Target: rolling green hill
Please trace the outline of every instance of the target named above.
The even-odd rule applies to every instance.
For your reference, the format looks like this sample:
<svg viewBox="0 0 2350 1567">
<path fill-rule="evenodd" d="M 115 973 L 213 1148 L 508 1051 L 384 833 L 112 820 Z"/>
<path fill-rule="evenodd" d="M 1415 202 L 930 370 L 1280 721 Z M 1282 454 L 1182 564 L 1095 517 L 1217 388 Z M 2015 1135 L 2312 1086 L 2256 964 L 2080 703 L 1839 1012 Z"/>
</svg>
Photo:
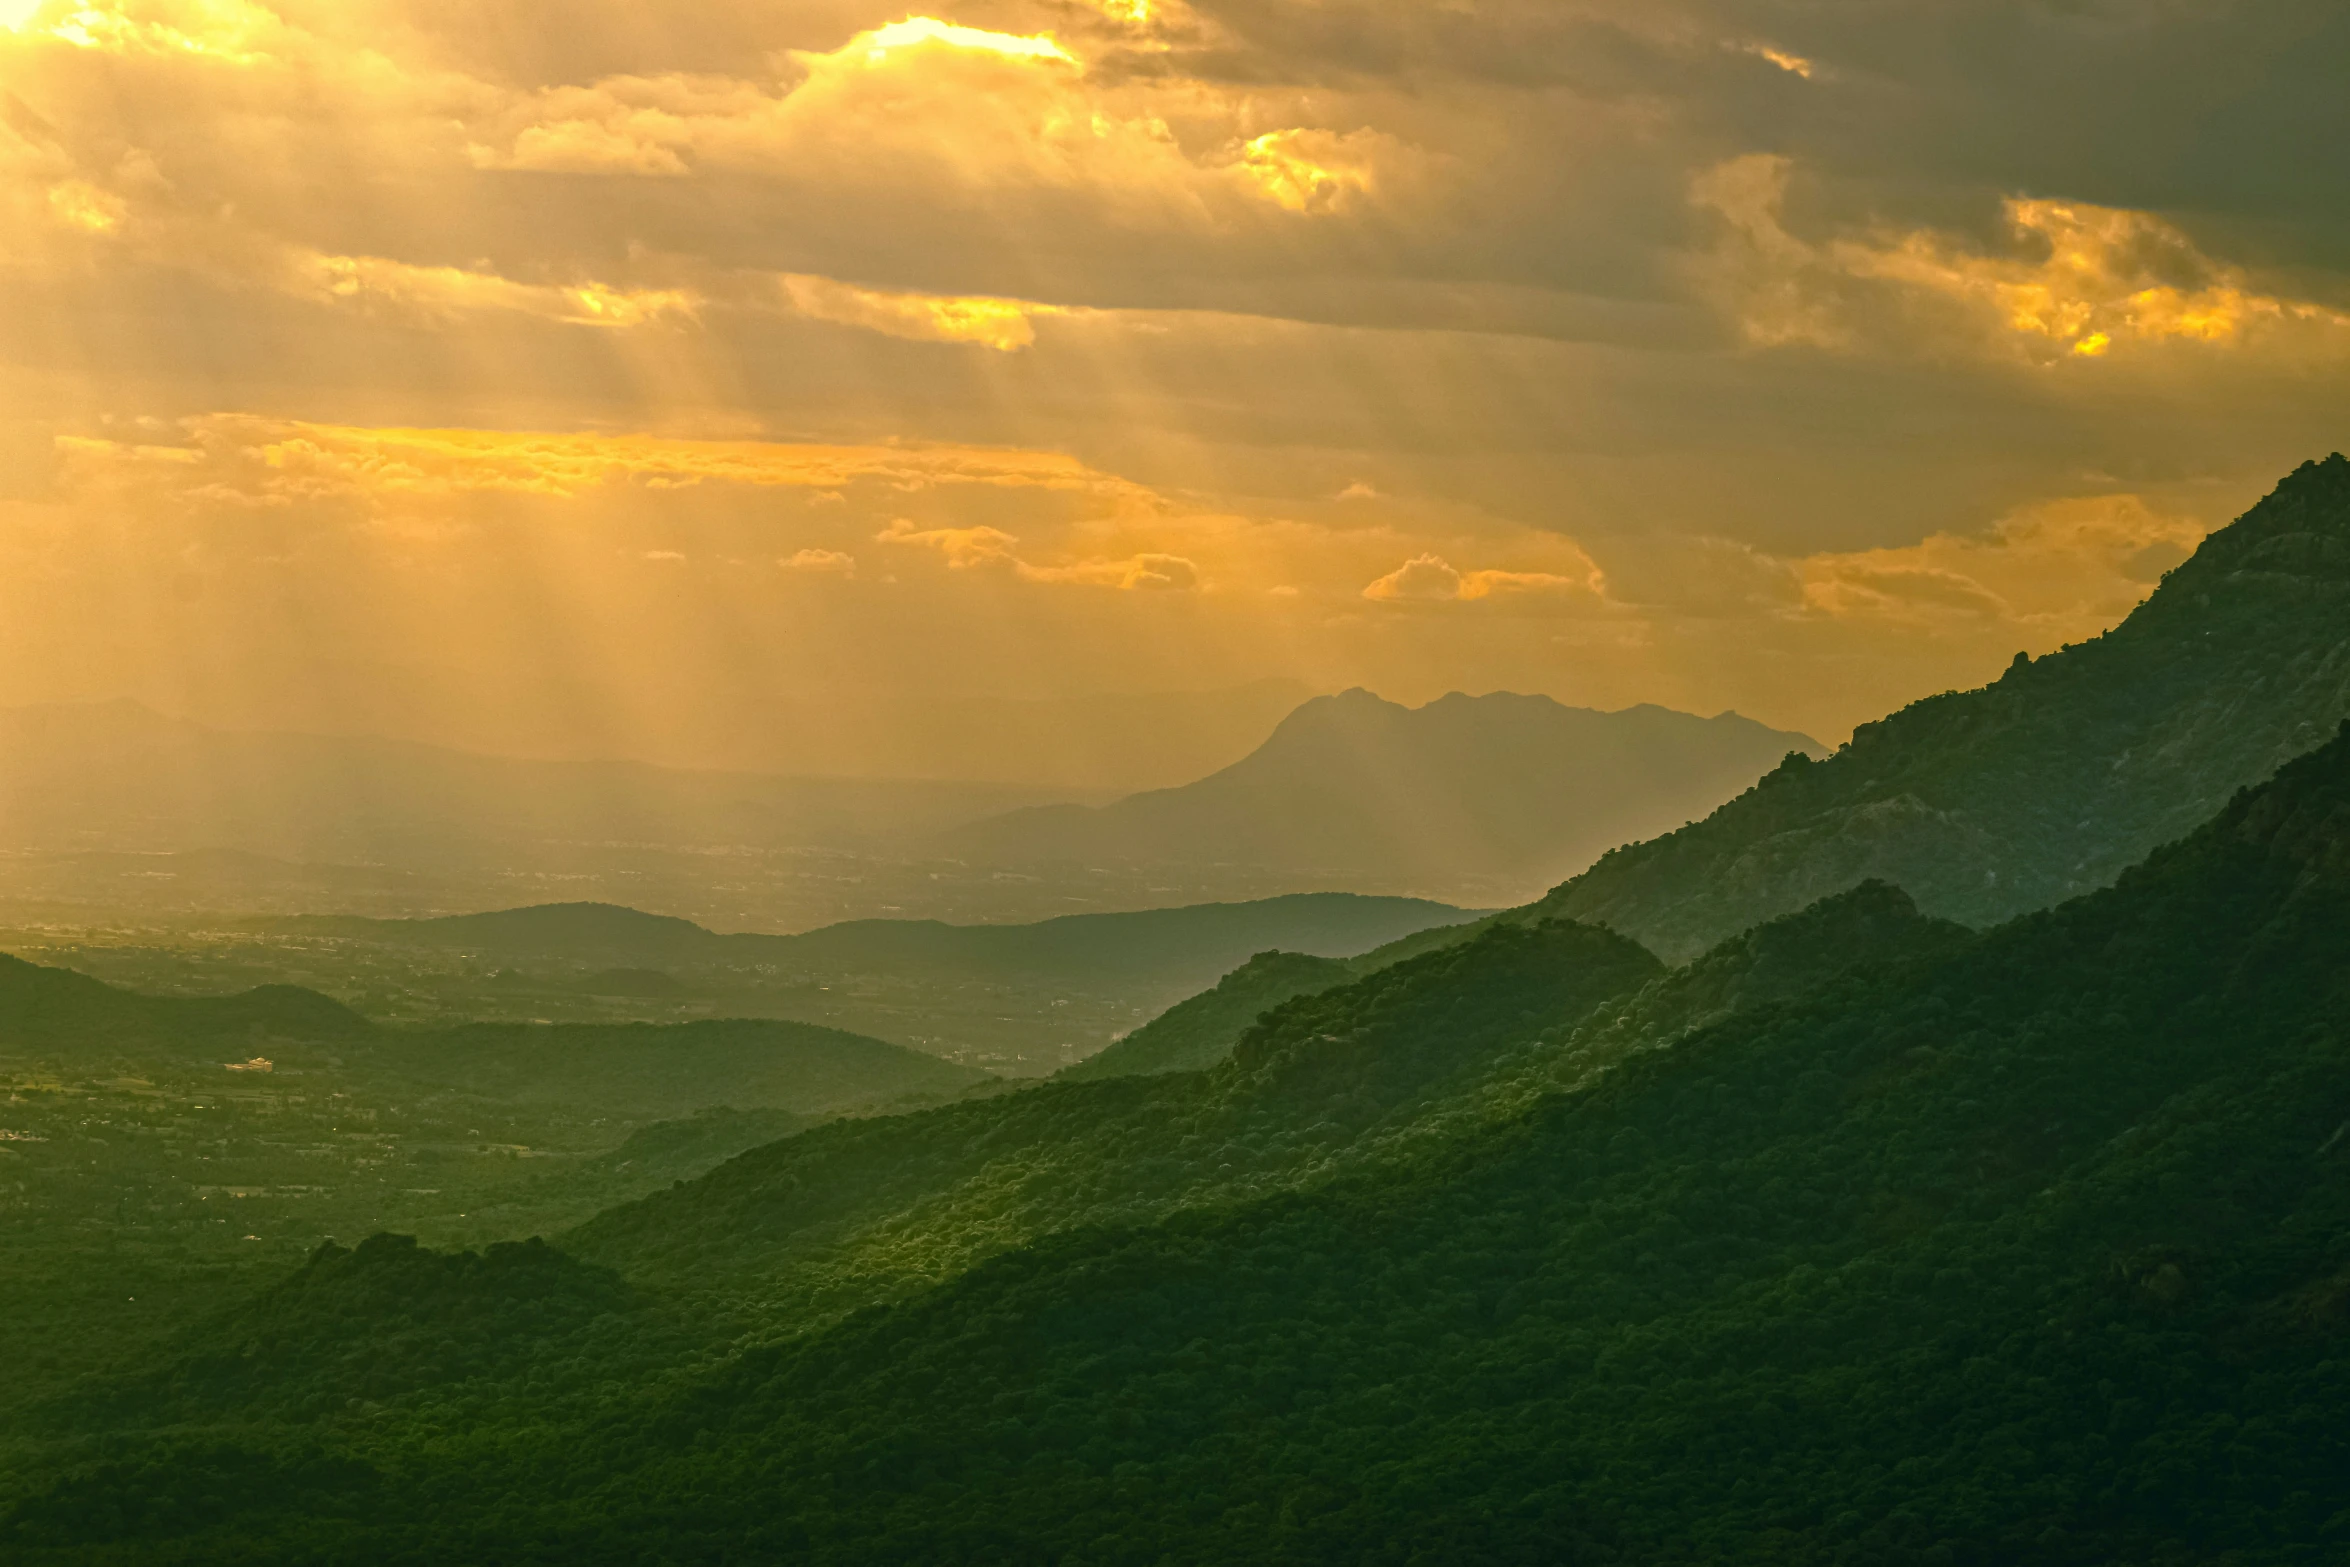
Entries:
<svg viewBox="0 0 2350 1567">
<path fill-rule="evenodd" d="M 63 971 L 0 957 L 0 1306 L 13 1328 L 7 1376 L 0 1377 L 0 1456 L 23 1408 L 125 1355 L 148 1350 L 272 1278 L 327 1237 L 351 1240 L 392 1226 L 445 1243 L 480 1244 L 567 1224 L 833 1115 L 958 1098 L 986 1075 L 899 1047 L 826 1028 L 763 1021 L 669 1026 L 381 1029 L 317 994 L 280 986 L 220 998 L 146 997 Z"/>
<path fill-rule="evenodd" d="M 1788 765 L 1706 823 L 1612 858 L 1543 902 L 1330 984 L 1277 956 L 1139 1054 L 1221 1059 L 1203 1069 L 1096 1077 L 810 1128 L 618 1205 L 526 1252 L 323 1247 L 290 1283 L 153 1342 L 118 1373 L 43 1404 L 44 1434 L 0 1449 L 0 1547 L 24 1562 L 1396 1562 L 2299 1566 L 2350 1553 L 2350 1446 L 2338 1419 L 2350 1380 L 2350 724 L 2313 729 L 2350 667 L 2350 462 L 2302 469 L 2107 637 L 1871 726 L 1831 762 Z M 1672 949 L 1681 967 L 1571 912 L 1578 896 Z M 731 1127 L 674 1135 L 713 1154 L 741 1144 Z"/>
<path fill-rule="evenodd" d="M 971 1245 L 986 1215 L 910 1205 L 870 1229 L 927 1255 L 879 1307 L 807 1314 L 775 1267 L 814 1226 L 840 1222 L 847 1142 L 888 1122 L 819 1129 L 595 1221 L 569 1244 L 619 1276 L 543 1262 L 550 1304 L 524 1302 L 481 1261 L 430 1262 L 379 1242 L 374 1264 L 432 1275 L 425 1308 L 381 1312 L 402 1334 L 372 1359 L 351 1253 L 259 1309 L 300 1352 L 290 1378 L 252 1368 L 235 1421 L 125 1433 L 25 1483 L 0 1528 L 18 1559 L 149 1561 L 958 1561 L 2018 1563 L 2327 1561 L 2350 1545 L 2344 1500 L 2350 1114 L 2350 726 L 2108 889 L 1975 936 L 1923 917 L 1886 889 L 1861 889 L 1667 974 L 1615 938 L 1565 925 L 1503 930 L 1277 1010 L 1214 1072 L 1061 1086 L 902 1119 L 977 1160 L 1022 1161 L 1000 1118 L 1051 1105 L 1075 1132 L 1146 1103 L 1103 1148 L 1094 1200 L 1030 1239 Z M 726 1293 L 771 1324 L 711 1359 L 678 1348 L 694 1311 L 619 1291 Z M 1306 1180 L 1225 1176 L 1333 1123 L 1354 1153 Z M 328 1418 L 269 1416 L 340 1392 L 380 1359 L 388 1402 Z M 219 1405 L 218 1356 L 165 1369 Z M 1225 1182 L 1176 1202 L 1170 1158 Z M 587 1348 L 642 1345 L 623 1381 Z M 1160 1155 L 1127 1140 L 1153 1123 L 1173 1127 Z"/>
<path fill-rule="evenodd" d="M 377 1033 L 364 1019 L 326 997 L 293 987 L 271 986 L 218 998 L 168 998 L 137 995 L 74 973 L 0 954 L 0 1055 L 63 1051 L 88 1060 L 106 1054 L 160 1053 L 175 1059 L 214 1055 L 239 1045 L 292 1039 L 321 1043 L 369 1039 Z"/>
</svg>

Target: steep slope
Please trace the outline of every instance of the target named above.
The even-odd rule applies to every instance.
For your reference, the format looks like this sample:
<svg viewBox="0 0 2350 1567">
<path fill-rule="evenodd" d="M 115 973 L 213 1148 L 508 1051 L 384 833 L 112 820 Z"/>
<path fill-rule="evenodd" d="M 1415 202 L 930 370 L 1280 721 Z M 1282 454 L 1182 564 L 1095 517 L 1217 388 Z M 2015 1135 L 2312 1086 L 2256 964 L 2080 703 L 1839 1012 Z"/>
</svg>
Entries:
<svg viewBox="0 0 2350 1567">
<path fill-rule="evenodd" d="M 1003 1249 L 1070 1225 L 1133 1220 L 1204 1202 L 1226 1202 L 1316 1182 L 1385 1133 L 1405 1124 L 1489 1070 L 1498 1054 L 1549 1027 L 1570 1026 L 1658 975 L 1656 960 L 1629 941 L 1586 927 L 1558 923 L 1505 929 L 1322 994 L 1297 997 L 1268 1014 L 1217 1072 L 1058 1083 L 909 1116 L 836 1123 L 741 1156 L 693 1183 L 603 1215 L 562 1240 L 567 1250 L 640 1276 L 754 1290 L 770 1310 L 789 1300 L 793 1315 L 851 1308 L 919 1286 Z"/>
<path fill-rule="evenodd" d="M 958 829 L 939 840 L 950 851 L 989 863 L 1016 865 L 1075 860 L 1252 864 L 1388 878 L 1398 885 L 1450 885 L 1465 877 L 1503 877 L 1532 886 L 1579 870 L 1604 850 L 1678 825 L 1713 808 L 1792 751 L 1817 751 L 1814 742 L 1727 713 L 1707 720 L 1646 705 L 1613 714 L 1569 708 L 1540 696 L 1453 694 L 1415 711 L 1356 690 L 1304 704 L 1258 750 L 1226 770 L 1181 788 L 1136 795 L 1106 807 L 1041 806 Z"/>
<path fill-rule="evenodd" d="M 1930 698 L 1856 732 L 1850 744 L 1824 762 L 1794 757 L 1699 824 L 1609 854 L 1528 912 L 1608 923 L 1676 962 L 1745 927 L 1871 877 L 1901 885 L 1930 913 L 1980 926 L 2107 884 L 2126 867 L 2211 815 L 2235 792 L 2321 742 L 2350 708 L 2350 462 L 2339 455 L 2301 467 L 2240 521 L 2216 533 L 2115 631 L 2034 662 L 2021 659 L 1991 687 Z"/>
<path fill-rule="evenodd" d="M 1003 1259 L 929 1298 L 740 1366 L 685 1407 L 735 1432 L 740 1458 L 703 1474 L 805 1474 L 818 1453 L 890 1453 L 890 1471 L 845 1494 L 802 1490 L 782 1509 L 835 1560 L 1007 1551 L 1109 1562 L 1482 1560 L 2042 1563 L 2325 1560 L 2342 1549 L 2344 1282 L 2350 1275 L 2341 1083 L 2350 1064 L 2350 735 L 2106 893 L 2012 925 L 1936 963 L 1733 1017 L 1475 1140 L 1349 1186 L 1177 1224 L 1085 1235 Z M 677 1539 L 687 1515 L 660 1503 L 633 1537 Z"/>
<path fill-rule="evenodd" d="M 1902 890 L 1875 880 L 1726 941 L 1684 969 L 1656 980 L 1614 1016 L 1609 1032 L 1616 1038 L 1669 1032 L 1708 1017 L 1800 994 L 1862 964 L 1887 962 L 1944 951 L 1965 936 L 1965 927 L 1924 917 Z M 1260 954 L 1210 990 L 1179 1003 L 1134 1033 L 1056 1075 L 1063 1081 L 1203 1070 L 1227 1058 L 1260 1015 L 1294 996 L 1318 993 L 1465 939 L 1462 934 L 1438 928 L 1342 963 L 1277 952 Z M 1476 934 L 1514 922 L 1498 915 L 1476 926 Z"/>
<path fill-rule="evenodd" d="M 1207 991 L 1187 999 L 1096 1054 L 1057 1073 L 1061 1080 L 1083 1080 L 1204 1070 L 1227 1058 L 1238 1040 L 1259 1017 L 1294 997 L 1329 990 L 1359 977 L 1345 961 L 1277 951 L 1258 954 Z"/>
</svg>

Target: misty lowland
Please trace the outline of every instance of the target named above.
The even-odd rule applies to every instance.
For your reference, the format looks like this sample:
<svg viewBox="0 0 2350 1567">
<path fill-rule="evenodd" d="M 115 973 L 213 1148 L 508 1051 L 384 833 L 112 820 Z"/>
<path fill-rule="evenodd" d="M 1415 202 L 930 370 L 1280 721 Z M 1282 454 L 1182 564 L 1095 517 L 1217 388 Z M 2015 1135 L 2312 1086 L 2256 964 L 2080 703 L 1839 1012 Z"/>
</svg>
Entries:
<svg viewBox="0 0 2350 1567">
<path fill-rule="evenodd" d="M 2318 1 L 950 0 L 0 0 L 0 1567 L 2350 1567 L 2350 227 L 2350 8 Z"/>
</svg>

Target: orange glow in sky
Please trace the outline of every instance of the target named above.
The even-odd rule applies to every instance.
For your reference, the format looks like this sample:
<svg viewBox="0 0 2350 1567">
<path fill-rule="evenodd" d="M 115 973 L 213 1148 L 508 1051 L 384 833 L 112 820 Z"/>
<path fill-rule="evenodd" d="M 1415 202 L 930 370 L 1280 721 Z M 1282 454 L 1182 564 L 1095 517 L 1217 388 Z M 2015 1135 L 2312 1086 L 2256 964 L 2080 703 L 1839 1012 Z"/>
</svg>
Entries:
<svg viewBox="0 0 2350 1567">
<path fill-rule="evenodd" d="M 2266 184 L 2227 192 L 2221 150 L 2256 169 L 2293 138 L 2247 100 L 2229 146 L 2116 174 L 2108 148 L 2171 135 L 2166 54 L 1952 57 L 1896 6 L 1879 32 L 1737 0 L 1588 5 L 1000 0 L 924 16 L 842 0 L 739 6 L 636 0 L 0 0 L 0 705 L 132 696 L 186 716 L 265 727 L 348 725 L 481 748 L 792 769 L 792 738 L 761 725 L 771 704 L 817 704 L 881 727 L 909 703 L 1213 690 L 1271 679 L 1424 700 L 1450 689 L 1542 691 L 1577 704 L 1738 711 L 1835 740 L 1858 720 L 2112 625 L 2195 540 L 2296 462 L 2344 443 L 2328 422 L 2350 372 L 2350 280 Z M 2028 58 L 2096 99 L 2068 116 L 2001 74 Z"/>
</svg>

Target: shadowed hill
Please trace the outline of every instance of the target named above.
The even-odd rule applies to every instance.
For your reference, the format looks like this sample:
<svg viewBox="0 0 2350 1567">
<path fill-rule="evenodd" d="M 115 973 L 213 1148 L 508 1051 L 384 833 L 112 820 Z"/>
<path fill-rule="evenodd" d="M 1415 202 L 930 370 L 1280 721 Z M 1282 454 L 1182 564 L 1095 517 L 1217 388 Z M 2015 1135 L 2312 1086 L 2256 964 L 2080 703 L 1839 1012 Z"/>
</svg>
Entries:
<svg viewBox="0 0 2350 1567">
<path fill-rule="evenodd" d="M 828 1125 L 739 1157 L 694 1183 L 606 1213 L 562 1241 L 567 1250 L 646 1276 L 787 1280 L 811 1308 L 852 1306 L 1071 1222 L 1094 1223 L 1314 1181 L 1377 1129 L 1407 1122 L 1447 1084 L 1474 1079 L 1506 1047 L 1630 993 L 1660 971 L 1651 955 L 1609 932 L 1558 923 L 1497 929 L 1474 941 L 1278 1007 L 1247 1032 L 1240 1054 L 1212 1073 L 1051 1084 L 916 1115 Z"/>
<path fill-rule="evenodd" d="M 1828 761 L 1793 757 L 1701 823 L 1612 853 L 1525 913 L 1598 921 L 1630 933 L 1670 960 L 1684 960 L 1734 932 L 1871 877 L 1903 886 L 1928 913 L 1980 926 L 2104 885 L 2159 844 L 2191 830 L 2240 789 L 2321 742 L 2350 710 L 2350 462 L 2339 455 L 2299 468 L 2241 520 L 2213 535 L 2113 632 L 2033 662 L 2022 657 L 1991 687 L 1933 697 L 1862 729 Z"/>
<path fill-rule="evenodd" d="M 1257 751 L 1227 769 L 1185 787 L 1136 795 L 1106 807 L 1040 806 L 960 828 L 939 840 L 949 851 L 988 863 L 1018 865 L 1065 861 L 1233 863 L 1386 878 L 1397 885 L 1443 886 L 1476 876 L 1534 885 L 1577 871 L 1608 848 L 1670 828 L 1712 809 L 1790 752 L 1817 750 L 1815 742 L 1726 713 L 1707 720 L 1647 705 L 1611 714 L 1566 707 L 1541 696 L 1452 694 L 1415 711 L 1358 690 L 1306 703 Z"/>
<path fill-rule="evenodd" d="M 989 1074 L 905 1047 L 822 1026 L 766 1020 L 705 1020 L 676 1024 L 550 1025 L 479 1024 L 396 1036 L 373 1058 L 387 1069 L 487 1099 L 522 1105 L 624 1105 L 637 1116 L 672 1117 L 715 1106 L 776 1107 L 813 1114 L 913 1097 L 950 1095 L 991 1080 Z"/>
<path fill-rule="evenodd" d="M 293 986 L 267 986 L 229 996 L 201 998 L 152 997 L 125 991 L 82 975 L 0 954 L 0 1050 L 105 1050 L 125 1047 L 216 1051 L 231 1045 L 282 1040 L 321 1042 L 354 1041 L 375 1037 L 375 1027 L 330 998 Z"/>
<path fill-rule="evenodd" d="M 1241 1035 L 1263 1014 L 1296 996 L 1328 990 L 1359 977 L 1347 962 L 1285 952 L 1264 952 L 1224 977 L 1214 988 L 1183 1001 L 1095 1055 L 1062 1070 L 1060 1080 L 1079 1080 L 1203 1070 L 1226 1058 Z"/>
<path fill-rule="evenodd" d="M 472 1025 L 426 1030 L 380 1028 L 328 998 L 296 987 L 272 986 L 224 997 L 160 997 L 131 993 L 81 975 L 0 955 L 0 1058 L 82 1071 L 218 1070 L 227 1060 L 265 1054 L 277 1075 L 409 1084 L 519 1104 L 606 1107 L 635 1119 L 687 1114 L 720 1104 L 820 1113 L 920 1096 L 947 1096 L 990 1080 L 988 1074 L 900 1046 L 831 1028 L 770 1020 L 708 1021 L 671 1025 Z"/>
<path fill-rule="evenodd" d="M 306 918 L 260 922 L 270 929 L 355 937 L 380 942 L 622 966 L 770 964 L 788 971 L 1082 980 L 1122 984 L 1205 985 L 1258 951 L 1275 948 L 1328 957 L 1352 956 L 1417 932 L 1474 918 L 1473 913 L 1422 899 L 1305 892 L 1262 900 L 1114 913 L 1069 915 L 1027 924 L 957 925 L 925 920 L 857 920 L 794 935 L 717 934 L 689 921 L 601 903 L 560 904 L 421 920 Z"/>
<path fill-rule="evenodd" d="M 1905 891 L 1873 880 L 1750 930 L 1719 944 L 1675 975 L 1670 987 L 1678 1006 L 1693 1019 L 1792 999 L 1816 989 L 1858 966 L 1943 956 L 1966 944 L 1969 934 L 1963 926 L 1923 915 Z"/>
</svg>

